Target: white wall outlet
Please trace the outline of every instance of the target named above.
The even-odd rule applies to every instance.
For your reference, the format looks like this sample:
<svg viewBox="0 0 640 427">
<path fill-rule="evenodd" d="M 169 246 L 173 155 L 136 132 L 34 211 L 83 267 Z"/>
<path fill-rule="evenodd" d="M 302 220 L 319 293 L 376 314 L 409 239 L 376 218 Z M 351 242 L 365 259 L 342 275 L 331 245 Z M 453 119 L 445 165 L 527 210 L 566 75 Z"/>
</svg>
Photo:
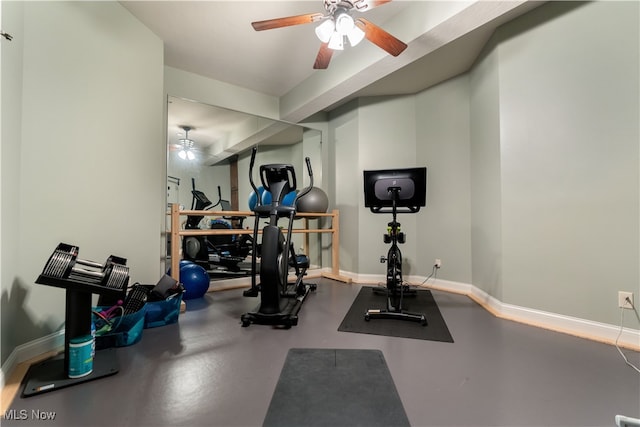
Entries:
<svg viewBox="0 0 640 427">
<path fill-rule="evenodd" d="M 435 258 L 434 266 L 437 268 L 441 268 L 442 264 L 442 260 L 437 258 L 436 260 Z"/>
<path fill-rule="evenodd" d="M 618 294 L 618 307 L 628 309 L 632 309 L 633 307 L 633 293 L 631 292 L 619 291 Z M 630 304 L 628 300 L 627 302 L 627 297 L 631 302 Z"/>
</svg>

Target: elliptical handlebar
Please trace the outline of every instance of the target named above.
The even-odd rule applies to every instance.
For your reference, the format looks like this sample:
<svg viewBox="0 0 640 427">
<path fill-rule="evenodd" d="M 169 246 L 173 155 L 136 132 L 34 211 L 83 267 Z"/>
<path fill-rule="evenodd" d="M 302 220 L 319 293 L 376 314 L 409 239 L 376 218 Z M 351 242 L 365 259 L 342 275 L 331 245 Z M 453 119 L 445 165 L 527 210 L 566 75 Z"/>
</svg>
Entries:
<svg viewBox="0 0 640 427">
<path fill-rule="evenodd" d="M 308 174 L 311 180 L 313 180 L 313 174 L 310 159 L 309 157 L 306 157 L 305 160 L 307 166 Z"/>
<path fill-rule="evenodd" d="M 314 182 L 313 179 L 313 173 L 311 165 L 310 157 L 306 157 L 305 160 L 310 181 L 309 185 L 302 190 L 302 191 L 297 194 L 294 200 L 294 206 L 299 198 L 303 197 L 305 195 L 310 192 L 313 187 Z"/>
<path fill-rule="evenodd" d="M 272 186 L 281 183 L 289 190 L 287 192 L 297 190 L 297 181 L 294 167 L 289 164 L 269 164 L 267 165 L 261 165 L 260 170 L 260 176 L 263 187 L 266 191 L 272 192 Z"/>
<path fill-rule="evenodd" d="M 256 203 L 254 210 L 262 205 L 262 203 L 259 191 L 253 179 L 253 169 L 255 164 L 255 160 L 258 148 L 253 146 L 250 160 L 249 171 L 249 178 L 250 184 L 256 197 Z M 294 208 L 298 199 L 310 192 L 314 184 L 312 167 L 310 158 L 306 156 L 305 161 L 310 181 L 309 185 L 296 194 L 293 204 Z M 296 188 L 296 179 L 295 172 L 292 166 L 288 165 L 281 165 L 282 167 L 286 166 L 286 170 L 291 173 L 287 174 L 292 182 L 292 186 L 290 186 L 292 190 Z M 269 189 L 263 181 L 263 187 L 267 192 Z M 261 180 L 264 181 L 263 176 L 265 172 L 261 172 Z"/>
<path fill-rule="evenodd" d="M 217 185 L 218 193 L 218 201 L 214 204 L 210 201 L 202 191 L 196 190 L 195 178 L 191 177 L 192 185 L 192 199 L 191 210 L 211 210 L 217 206 L 221 204 L 222 199 L 221 192 L 221 187 Z M 200 207 L 197 206 L 200 205 Z"/>
<path fill-rule="evenodd" d="M 250 184 L 256 196 L 256 207 L 261 206 L 262 204 L 260 199 L 261 199 L 258 189 L 255 184 L 253 178 L 253 168 L 255 163 L 255 159 L 257 151 L 257 147 L 253 147 L 250 161 L 249 170 L 249 178 Z"/>
</svg>

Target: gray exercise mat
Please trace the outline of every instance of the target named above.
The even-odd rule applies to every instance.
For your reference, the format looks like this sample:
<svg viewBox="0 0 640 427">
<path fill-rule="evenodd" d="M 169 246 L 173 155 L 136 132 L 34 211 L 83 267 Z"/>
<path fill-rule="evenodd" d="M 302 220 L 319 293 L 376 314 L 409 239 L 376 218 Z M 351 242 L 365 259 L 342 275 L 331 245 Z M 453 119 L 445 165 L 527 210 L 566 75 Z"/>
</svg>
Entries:
<svg viewBox="0 0 640 427">
<path fill-rule="evenodd" d="M 264 427 L 349 426 L 374 426 L 389 427 L 410 425 L 382 352 L 378 350 L 332 349 L 290 349 L 288 354 L 263 424 Z"/>
<path fill-rule="evenodd" d="M 404 306 L 407 311 L 425 314 L 428 324 L 424 327 L 418 322 L 394 319 L 373 319 L 366 321 L 364 316 L 368 309 L 386 308 L 386 296 L 376 294 L 371 287 L 366 286 L 361 288 L 355 300 L 339 326 L 338 331 L 417 339 L 454 343 L 453 339 L 444 319 L 432 294 L 429 290 L 417 290 L 415 296 L 404 298 Z"/>
</svg>

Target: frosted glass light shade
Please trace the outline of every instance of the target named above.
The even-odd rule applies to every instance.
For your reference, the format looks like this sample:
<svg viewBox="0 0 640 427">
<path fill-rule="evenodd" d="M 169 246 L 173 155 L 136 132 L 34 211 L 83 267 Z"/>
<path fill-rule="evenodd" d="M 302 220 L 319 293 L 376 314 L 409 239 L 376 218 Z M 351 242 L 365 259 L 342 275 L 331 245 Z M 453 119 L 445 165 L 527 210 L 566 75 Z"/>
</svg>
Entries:
<svg viewBox="0 0 640 427">
<path fill-rule="evenodd" d="M 334 33 L 335 27 L 334 23 L 332 19 L 327 19 L 315 29 L 316 34 L 318 38 L 319 38 L 321 42 L 325 43 L 329 42 L 332 35 Z"/>
<path fill-rule="evenodd" d="M 337 50 L 343 50 L 344 48 L 344 36 L 340 34 L 336 31 L 332 35 L 329 41 L 328 46 L 330 49 Z"/>
<path fill-rule="evenodd" d="M 335 30 L 343 36 L 348 34 L 355 26 L 353 18 L 346 12 L 338 14 L 335 18 Z"/>
<path fill-rule="evenodd" d="M 351 46 L 355 46 L 362 41 L 365 36 L 365 33 L 361 29 L 354 25 L 353 29 L 347 34 L 348 39 Z"/>
</svg>

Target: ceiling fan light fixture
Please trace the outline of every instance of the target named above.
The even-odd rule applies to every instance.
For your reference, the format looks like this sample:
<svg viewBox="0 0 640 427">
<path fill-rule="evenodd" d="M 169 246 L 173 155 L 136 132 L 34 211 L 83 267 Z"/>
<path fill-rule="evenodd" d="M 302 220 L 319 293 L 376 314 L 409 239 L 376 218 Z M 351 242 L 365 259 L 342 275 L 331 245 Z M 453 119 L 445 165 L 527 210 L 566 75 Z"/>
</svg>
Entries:
<svg viewBox="0 0 640 427">
<path fill-rule="evenodd" d="M 310 13 L 252 22 L 252 26 L 256 31 L 260 31 L 324 21 L 315 28 L 316 34 L 322 43 L 318 51 L 313 67 L 315 69 L 327 69 L 334 50 L 343 50 L 346 37 L 351 47 L 355 46 L 365 38 L 391 55 L 397 56 L 407 48 L 407 44 L 398 39 L 383 29 L 368 20 L 359 17 L 355 20 L 351 15 L 351 11 L 363 12 L 391 2 L 393 0 L 322 0 L 324 5 L 325 13 Z"/>
<path fill-rule="evenodd" d="M 189 138 L 189 131 L 194 129 L 188 126 L 180 126 L 185 132 L 185 136 L 179 140 L 182 146 L 180 151 L 178 153 L 179 157 L 184 160 L 188 159 L 189 160 L 195 160 L 195 155 L 191 150 L 194 145 L 194 141 Z"/>
<path fill-rule="evenodd" d="M 328 43 L 328 47 L 333 50 L 343 50 L 344 48 L 344 36 L 335 31 L 332 35 Z"/>
<path fill-rule="evenodd" d="M 315 29 L 315 33 L 321 42 L 325 43 L 329 42 L 330 39 L 335 30 L 335 25 L 332 19 L 326 20 Z"/>
<path fill-rule="evenodd" d="M 335 18 L 335 30 L 340 34 L 344 36 L 348 34 L 355 26 L 353 18 L 345 11 L 336 13 Z"/>
<path fill-rule="evenodd" d="M 347 34 L 347 37 L 351 46 L 355 46 L 361 42 L 364 38 L 365 36 L 365 32 L 358 27 L 354 25 L 353 29 Z"/>
</svg>

